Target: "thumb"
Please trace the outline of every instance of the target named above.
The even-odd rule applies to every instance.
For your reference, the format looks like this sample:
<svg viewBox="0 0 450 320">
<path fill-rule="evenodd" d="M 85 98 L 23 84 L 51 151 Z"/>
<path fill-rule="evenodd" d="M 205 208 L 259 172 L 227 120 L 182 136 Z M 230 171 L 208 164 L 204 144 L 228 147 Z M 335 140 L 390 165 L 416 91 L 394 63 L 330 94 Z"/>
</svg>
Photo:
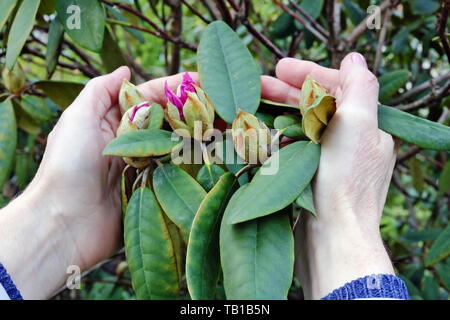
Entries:
<svg viewBox="0 0 450 320">
<path fill-rule="evenodd" d="M 377 121 L 378 100 L 379 86 L 378 81 L 375 75 L 368 70 L 366 62 L 363 56 L 356 52 L 348 54 L 343 60 L 339 71 L 339 88 L 341 92 L 340 98 L 338 101 L 338 109 L 344 109 L 351 113 L 363 115 L 372 120 L 376 125 Z"/>
<path fill-rule="evenodd" d="M 88 82 L 74 102 L 71 107 L 79 109 L 84 109 L 85 111 L 94 112 L 102 118 L 112 106 L 116 105 L 121 85 L 124 79 L 130 79 L 130 70 L 126 67 L 122 66 L 115 70 L 114 72 L 101 76 L 92 79 Z M 91 110 L 86 110 L 87 108 Z"/>
</svg>

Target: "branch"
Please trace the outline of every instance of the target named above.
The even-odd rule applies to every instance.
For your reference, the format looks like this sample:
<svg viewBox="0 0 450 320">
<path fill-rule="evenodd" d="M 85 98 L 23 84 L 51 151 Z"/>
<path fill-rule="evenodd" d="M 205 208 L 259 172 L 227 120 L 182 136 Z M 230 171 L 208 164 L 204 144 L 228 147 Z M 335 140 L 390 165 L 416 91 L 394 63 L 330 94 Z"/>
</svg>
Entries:
<svg viewBox="0 0 450 320">
<path fill-rule="evenodd" d="M 217 7 L 219 10 L 221 14 L 224 21 L 225 22 L 233 28 L 233 20 L 231 14 L 231 13 L 224 0 L 215 0 Z"/>
<path fill-rule="evenodd" d="M 289 3 L 298 11 L 320 32 L 327 37 L 329 37 L 329 32 L 324 28 L 314 19 L 303 9 L 292 0 L 289 0 Z"/>
<path fill-rule="evenodd" d="M 211 2 L 211 0 L 200 0 L 202 3 L 207 9 L 210 13 L 213 20 L 220 20 L 220 11 L 219 13 L 217 9 Z"/>
<path fill-rule="evenodd" d="M 211 23 L 211 21 L 205 17 L 198 11 L 185 0 L 181 0 L 181 1 L 191 12 L 202 20 L 207 24 Z"/>
<path fill-rule="evenodd" d="M 346 43 L 347 41 L 350 45 L 351 44 L 357 40 L 361 34 L 362 34 L 366 31 L 367 27 L 367 23 L 368 19 L 372 16 L 368 15 L 358 26 L 357 25 L 346 39 Z M 384 0 L 380 5 L 380 14 L 382 14 L 391 4 L 391 0 Z"/>
<path fill-rule="evenodd" d="M 128 27 L 148 33 L 153 35 L 159 38 L 169 41 L 173 43 L 178 44 L 187 49 L 191 50 L 195 52 L 198 48 L 196 46 L 188 43 L 180 39 L 175 38 L 166 32 L 154 22 L 148 18 L 140 12 L 127 5 L 120 3 L 112 2 L 105 0 L 100 0 L 104 3 L 111 6 L 117 6 L 133 14 L 153 27 L 156 31 L 151 30 L 137 26 L 131 24 L 127 25 Z"/>
<path fill-rule="evenodd" d="M 447 81 L 445 85 L 439 90 L 433 91 L 431 93 L 424 97 L 409 104 L 403 105 L 396 107 L 397 109 L 405 111 L 409 111 L 421 108 L 434 101 L 439 99 L 448 94 L 448 92 L 450 89 L 450 81 Z"/>
<path fill-rule="evenodd" d="M 383 26 L 380 32 L 379 38 L 377 46 L 377 50 L 374 64 L 373 68 L 373 72 L 375 75 L 378 74 L 378 71 L 381 60 L 382 50 L 386 36 L 388 24 L 389 24 L 392 12 L 392 10 L 388 9 L 385 15 L 383 22 Z"/>
<path fill-rule="evenodd" d="M 450 46 L 448 40 L 446 36 L 446 26 L 449 13 L 450 6 L 450 2 L 446 1 L 442 5 L 442 11 L 440 17 L 436 22 L 437 28 L 438 33 L 440 38 L 449 63 L 450 63 Z"/>
<path fill-rule="evenodd" d="M 404 101 L 425 90 L 431 88 L 429 87 L 434 88 L 436 84 L 446 80 L 450 79 L 450 72 L 446 73 L 433 79 L 431 79 L 413 88 L 402 95 L 393 101 L 392 104 L 398 104 Z"/>
<path fill-rule="evenodd" d="M 290 15 L 295 19 L 304 25 L 307 30 L 308 30 L 320 40 L 325 43 L 328 43 L 328 39 L 313 27 L 300 17 L 288 7 L 284 4 L 278 0 L 273 0 L 273 2 Z"/>
</svg>

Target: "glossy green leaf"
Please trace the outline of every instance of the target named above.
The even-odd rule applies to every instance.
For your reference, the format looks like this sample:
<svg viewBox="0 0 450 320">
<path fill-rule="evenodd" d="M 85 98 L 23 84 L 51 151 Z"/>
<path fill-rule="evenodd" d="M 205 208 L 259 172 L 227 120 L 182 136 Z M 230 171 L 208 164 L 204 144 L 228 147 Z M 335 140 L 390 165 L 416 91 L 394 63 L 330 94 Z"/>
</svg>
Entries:
<svg viewBox="0 0 450 320">
<path fill-rule="evenodd" d="M 152 103 L 150 110 L 150 116 L 149 114 L 150 120 L 148 128 L 149 129 L 161 129 L 162 126 L 164 121 L 164 111 L 162 107 L 158 104 L 156 103 Z"/>
<path fill-rule="evenodd" d="M 278 130 L 281 130 L 283 135 L 290 138 L 297 139 L 304 137 L 301 124 L 301 120 L 300 117 L 293 115 L 281 115 L 277 117 L 276 116 L 274 123 L 274 128 Z"/>
<path fill-rule="evenodd" d="M 40 124 L 33 119 L 22 107 L 22 106 L 17 100 L 13 100 L 14 109 L 15 109 L 17 127 L 21 129 L 30 134 L 38 134 L 41 132 L 41 128 Z"/>
<path fill-rule="evenodd" d="M 238 156 L 235 150 L 234 145 L 233 139 L 231 133 L 227 133 L 225 139 L 221 142 L 217 142 L 217 151 L 222 147 L 222 154 L 218 156 L 226 166 L 228 170 L 235 174 L 237 174 L 241 169 L 245 167 L 246 163 Z M 238 181 L 240 185 L 245 185 L 248 181 L 248 173 L 244 173 L 239 177 Z"/>
<path fill-rule="evenodd" d="M 294 22 L 294 18 L 290 15 L 287 12 L 283 11 L 274 22 L 271 27 L 270 31 L 270 35 L 275 38 L 280 39 L 286 38 L 288 36 L 294 33 L 297 29 Z"/>
<path fill-rule="evenodd" d="M 36 172 L 37 166 L 30 154 L 25 153 L 23 152 L 17 152 L 15 158 L 15 166 L 14 171 L 16 179 L 16 185 L 20 190 L 24 190 Z"/>
<path fill-rule="evenodd" d="M 258 108 L 261 94 L 260 76 L 260 72 L 247 48 L 232 29 L 222 21 L 216 21 L 210 24 L 203 32 L 198 49 L 198 67 L 201 85 L 206 92 L 219 116 L 227 122 L 231 124 L 235 118 L 240 108 L 249 113 L 254 114 Z"/>
<path fill-rule="evenodd" d="M 405 85 L 408 80 L 409 76 L 408 70 L 397 70 L 385 74 L 381 76 L 378 80 L 380 85 L 379 100 L 382 102 L 387 102 L 399 89 Z"/>
<path fill-rule="evenodd" d="M 308 15 L 314 19 L 316 19 L 319 17 L 323 7 L 324 1 L 325 0 L 303 0 L 300 5 L 300 7 L 308 13 Z"/>
<path fill-rule="evenodd" d="M 165 221 L 167 225 L 173 246 L 176 260 L 176 266 L 180 285 L 181 285 L 182 279 L 185 271 L 184 256 L 183 257 L 184 243 L 179 228 L 164 214 Z"/>
<path fill-rule="evenodd" d="M 132 284 L 135 291 L 137 299 L 177 299 L 179 295 L 179 279 L 176 265 L 174 249 L 163 213 L 157 202 L 156 198 L 150 189 L 144 187 L 136 190 L 133 194 L 130 200 L 125 217 L 124 226 L 125 252 L 130 272 L 132 276 Z"/>
<path fill-rule="evenodd" d="M 192 299 L 197 300 L 213 299 L 215 295 L 217 282 L 219 278 L 220 272 L 219 237 L 220 225 L 224 211 L 236 179 L 232 173 L 229 172 L 222 175 L 211 191 L 206 196 L 200 205 L 192 224 L 187 251 L 186 262 L 186 277 L 188 289 Z"/>
<path fill-rule="evenodd" d="M 100 55 L 102 62 L 103 66 L 108 73 L 112 72 L 121 66 L 127 65 L 127 61 L 126 61 L 122 52 L 116 40 L 113 38 L 109 28 L 106 28 L 104 34 L 102 47 L 100 51 Z"/>
<path fill-rule="evenodd" d="M 125 168 L 122 172 L 121 179 L 121 204 L 122 212 L 125 216 L 128 204 L 128 198 L 126 192 L 126 178 L 125 174 L 126 170 Z"/>
<path fill-rule="evenodd" d="M 128 21 L 116 7 L 114 7 L 106 6 L 106 7 L 113 17 L 118 20 L 124 22 L 128 22 Z M 128 27 L 125 26 L 124 29 L 133 36 L 138 39 L 140 43 L 144 43 L 146 41 L 145 40 L 141 32 L 141 31 Z M 128 1 L 124 1 L 124 3 L 126 2 L 130 2 Z M 132 2 L 128 4 L 133 4 Z"/>
<path fill-rule="evenodd" d="M 405 141 L 426 149 L 441 150 L 446 151 L 450 150 L 450 128 L 447 126 L 418 117 L 391 107 L 379 105 L 378 112 L 378 125 L 380 129 L 397 137 Z"/>
<path fill-rule="evenodd" d="M 291 285 L 294 261 L 294 241 L 288 215 L 282 212 L 236 225 L 228 225 L 226 222 L 232 212 L 227 209 L 235 203 L 240 203 L 239 199 L 247 190 L 249 185 L 244 185 L 233 195 L 225 212 L 220 230 L 220 252 L 224 286 L 227 298 L 231 300 L 238 299 L 266 300 L 271 299 L 286 299 L 288 291 Z"/>
<path fill-rule="evenodd" d="M 201 186 L 205 189 L 206 192 L 209 192 L 216 184 L 219 180 L 219 179 L 225 172 L 225 170 L 219 166 L 214 164 L 208 165 L 206 164 L 202 166 L 202 167 L 199 171 L 197 176 L 197 180 Z"/>
<path fill-rule="evenodd" d="M 40 0 L 23 0 L 17 12 L 11 27 L 8 37 L 6 57 L 6 65 L 9 70 L 12 70 L 21 51 L 33 27 L 37 10 L 40 4 Z M 2 5 L 2 12 L 3 10 L 3 3 Z"/>
<path fill-rule="evenodd" d="M 296 204 L 312 213 L 315 217 L 316 215 L 317 217 L 314 204 L 314 200 L 312 190 L 311 184 L 309 184 L 301 193 L 296 200 Z"/>
<path fill-rule="evenodd" d="M 57 15 L 67 34 L 71 37 L 74 42 L 84 48 L 98 53 L 102 47 L 105 25 L 105 15 L 104 10 L 99 0 L 58 0 L 56 3 L 56 7 Z"/>
<path fill-rule="evenodd" d="M 413 282 L 412 282 L 406 277 L 402 275 L 399 275 L 399 276 L 404 282 L 408 290 L 408 292 L 411 298 L 414 296 L 417 297 L 421 297 L 422 295 L 422 294 L 419 289 L 415 286 Z"/>
<path fill-rule="evenodd" d="M 13 107 L 11 101 L 8 100 L 0 103 L 0 191 L 8 178 L 11 170 L 17 143 L 17 131 L 15 115 Z"/>
<path fill-rule="evenodd" d="M 256 111 L 255 115 L 258 119 L 264 123 L 267 127 L 272 128 L 274 127 L 274 116 L 270 114 L 267 113 L 257 112 Z"/>
<path fill-rule="evenodd" d="M 427 229 L 417 230 L 407 229 L 403 235 L 403 238 L 407 241 L 411 242 L 426 241 L 432 241 L 436 240 L 442 231 L 442 229 Z"/>
<path fill-rule="evenodd" d="M 438 283 L 437 282 L 432 273 L 427 270 L 426 269 L 422 282 L 422 288 L 423 296 L 425 300 L 439 300 L 440 298 Z"/>
<path fill-rule="evenodd" d="M 447 162 L 439 177 L 438 185 L 439 187 L 439 193 L 442 194 L 447 192 L 450 191 L 450 161 L 447 161 Z"/>
<path fill-rule="evenodd" d="M 276 102 L 265 99 L 262 99 L 260 100 L 261 104 L 265 104 L 265 105 L 278 107 L 285 108 L 294 109 L 298 111 L 299 111 L 299 106 L 297 105 L 292 105 Z"/>
<path fill-rule="evenodd" d="M 408 163 L 412 179 L 412 183 L 419 195 L 421 195 L 424 189 L 424 174 L 421 165 L 420 161 L 415 157 L 413 157 L 409 159 Z"/>
<path fill-rule="evenodd" d="M 2 9 L 0 12 L 0 30 L 1 30 L 8 19 L 8 18 L 12 12 L 17 2 L 16 0 L 3 0 L 2 3 Z"/>
<path fill-rule="evenodd" d="M 422 16 L 428 14 L 434 13 L 440 6 L 440 4 L 438 0 L 412 0 L 410 3 L 412 11 L 414 14 Z"/>
<path fill-rule="evenodd" d="M 40 7 L 39 5 L 38 12 L 41 14 L 51 15 L 55 10 L 55 1 L 57 0 L 41 0 Z"/>
<path fill-rule="evenodd" d="M 165 164 L 156 169 L 153 174 L 153 187 L 159 202 L 167 215 L 181 230 L 183 237 L 187 241 L 189 238 L 189 234 L 193 220 L 198 209 L 206 194 L 205 190 L 186 172 L 174 165 L 169 164 Z"/>
<path fill-rule="evenodd" d="M 448 290 L 450 290 L 450 259 L 447 259 L 446 261 L 439 263 L 435 265 L 435 268 L 438 274 L 441 281 L 447 289 Z"/>
<path fill-rule="evenodd" d="M 58 19 L 54 19 L 50 24 L 48 35 L 48 39 L 46 53 L 46 64 L 48 78 L 52 75 L 57 65 L 58 60 L 61 50 L 61 44 L 63 39 L 64 29 Z"/>
<path fill-rule="evenodd" d="M 56 81 L 45 80 L 41 81 L 38 81 L 34 83 L 39 89 L 43 90 L 47 97 L 53 101 L 57 105 L 62 109 L 67 108 L 76 98 L 84 87 L 84 84 L 74 82 L 62 81 Z"/>
<path fill-rule="evenodd" d="M 24 95 L 21 101 L 21 105 L 24 111 L 34 120 L 38 122 L 43 122 L 47 121 L 51 119 L 53 115 L 49 107 L 42 98 L 30 95 Z"/>
<path fill-rule="evenodd" d="M 178 140 L 172 142 L 172 132 L 158 129 L 148 129 L 144 130 L 138 130 L 125 133 L 114 139 L 106 146 L 103 152 L 104 155 L 108 155 L 132 157 L 148 157 L 165 155 L 171 152 L 173 148 L 180 143 Z"/>
<path fill-rule="evenodd" d="M 425 259 L 425 266 L 430 266 L 435 264 L 447 258 L 450 254 L 450 223 L 439 236 L 430 248 Z"/>
<path fill-rule="evenodd" d="M 226 209 L 231 209 L 227 223 L 234 224 L 250 220 L 276 212 L 284 208 L 294 201 L 308 185 L 312 179 L 317 169 L 320 156 L 320 146 L 310 142 L 300 141 L 289 145 L 279 150 L 268 159 L 258 171 L 249 185 L 238 201 L 234 202 L 232 207 Z M 274 172 L 268 171 L 272 168 Z"/>
</svg>

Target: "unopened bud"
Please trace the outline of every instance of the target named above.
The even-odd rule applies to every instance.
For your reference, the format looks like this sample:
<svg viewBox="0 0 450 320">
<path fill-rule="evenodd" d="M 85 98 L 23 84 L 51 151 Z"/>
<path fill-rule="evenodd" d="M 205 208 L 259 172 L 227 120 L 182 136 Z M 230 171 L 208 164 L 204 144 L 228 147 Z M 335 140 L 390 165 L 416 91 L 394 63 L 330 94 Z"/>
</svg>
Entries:
<svg viewBox="0 0 450 320">
<path fill-rule="evenodd" d="M 2 72 L 2 76 L 4 83 L 5 87 L 12 93 L 15 94 L 19 94 L 24 90 L 26 83 L 26 78 L 25 74 L 20 66 L 18 62 L 17 62 L 12 70 L 10 70 L 5 66 Z"/>
<path fill-rule="evenodd" d="M 142 97 L 136 86 L 129 82 L 128 80 L 124 79 L 121 86 L 119 94 L 119 104 L 120 110 L 122 115 L 128 110 L 134 106 L 139 104 L 146 100 Z"/>
</svg>

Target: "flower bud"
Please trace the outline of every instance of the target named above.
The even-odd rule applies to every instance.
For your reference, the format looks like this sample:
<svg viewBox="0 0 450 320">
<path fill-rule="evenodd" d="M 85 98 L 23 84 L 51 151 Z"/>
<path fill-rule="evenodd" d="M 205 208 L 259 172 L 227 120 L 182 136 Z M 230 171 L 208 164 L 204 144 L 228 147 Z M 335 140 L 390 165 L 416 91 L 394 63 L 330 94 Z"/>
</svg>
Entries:
<svg viewBox="0 0 450 320">
<path fill-rule="evenodd" d="M 136 86 L 129 82 L 128 80 L 124 79 L 121 86 L 119 94 L 119 104 L 120 110 L 122 115 L 128 110 L 134 106 L 139 104 L 145 101 L 145 100 L 139 92 Z"/>
<path fill-rule="evenodd" d="M 175 132 L 181 136 L 192 138 L 200 141 L 208 139 L 212 132 L 214 120 L 215 115 L 213 106 L 206 94 L 202 89 L 194 84 L 188 73 L 185 73 L 182 84 L 177 88 L 177 95 L 168 88 L 167 81 L 165 86 L 165 90 L 167 101 L 166 115 L 170 125 Z"/>
<path fill-rule="evenodd" d="M 127 110 L 123 115 L 121 121 L 117 130 L 117 137 L 127 132 L 143 129 L 147 129 L 149 123 L 149 119 L 151 106 L 148 102 L 144 102 Z M 136 168 L 142 168 L 146 166 L 150 163 L 150 158 L 124 157 L 123 156 L 123 160 L 128 164 Z"/>
<path fill-rule="evenodd" d="M 265 124 L 252 114 L 239 110 L 239 111 L 232 125 L 232 132 L 236 151 L 238 155 L 248 163 L 253 164 L 263 163 L 270 155 L 271 136 L 268 128 Z"/>
<path fill-rule="evenodd" d="M 302 116 L 302 128 L 306 136 L 316 143 L 319 143 L 322 134 L 336 110 L 335 96 L 327 94 L 326 89 L 321 86 L 318 82 L 314 80 L 308 75 L 303 83 L 299 106 Z"/>
<path fill-rule="evenodd" d="M 15 94 L 19 94 L 24 90 L 26 83 L 26 77 L 23 71 L 18 62 L 17 62 L 12 70 L 10 70 L 5 66 L 2 73 L 2 77 L 4 82 L 5 87 L 12 93 Z"/>
</svg>

